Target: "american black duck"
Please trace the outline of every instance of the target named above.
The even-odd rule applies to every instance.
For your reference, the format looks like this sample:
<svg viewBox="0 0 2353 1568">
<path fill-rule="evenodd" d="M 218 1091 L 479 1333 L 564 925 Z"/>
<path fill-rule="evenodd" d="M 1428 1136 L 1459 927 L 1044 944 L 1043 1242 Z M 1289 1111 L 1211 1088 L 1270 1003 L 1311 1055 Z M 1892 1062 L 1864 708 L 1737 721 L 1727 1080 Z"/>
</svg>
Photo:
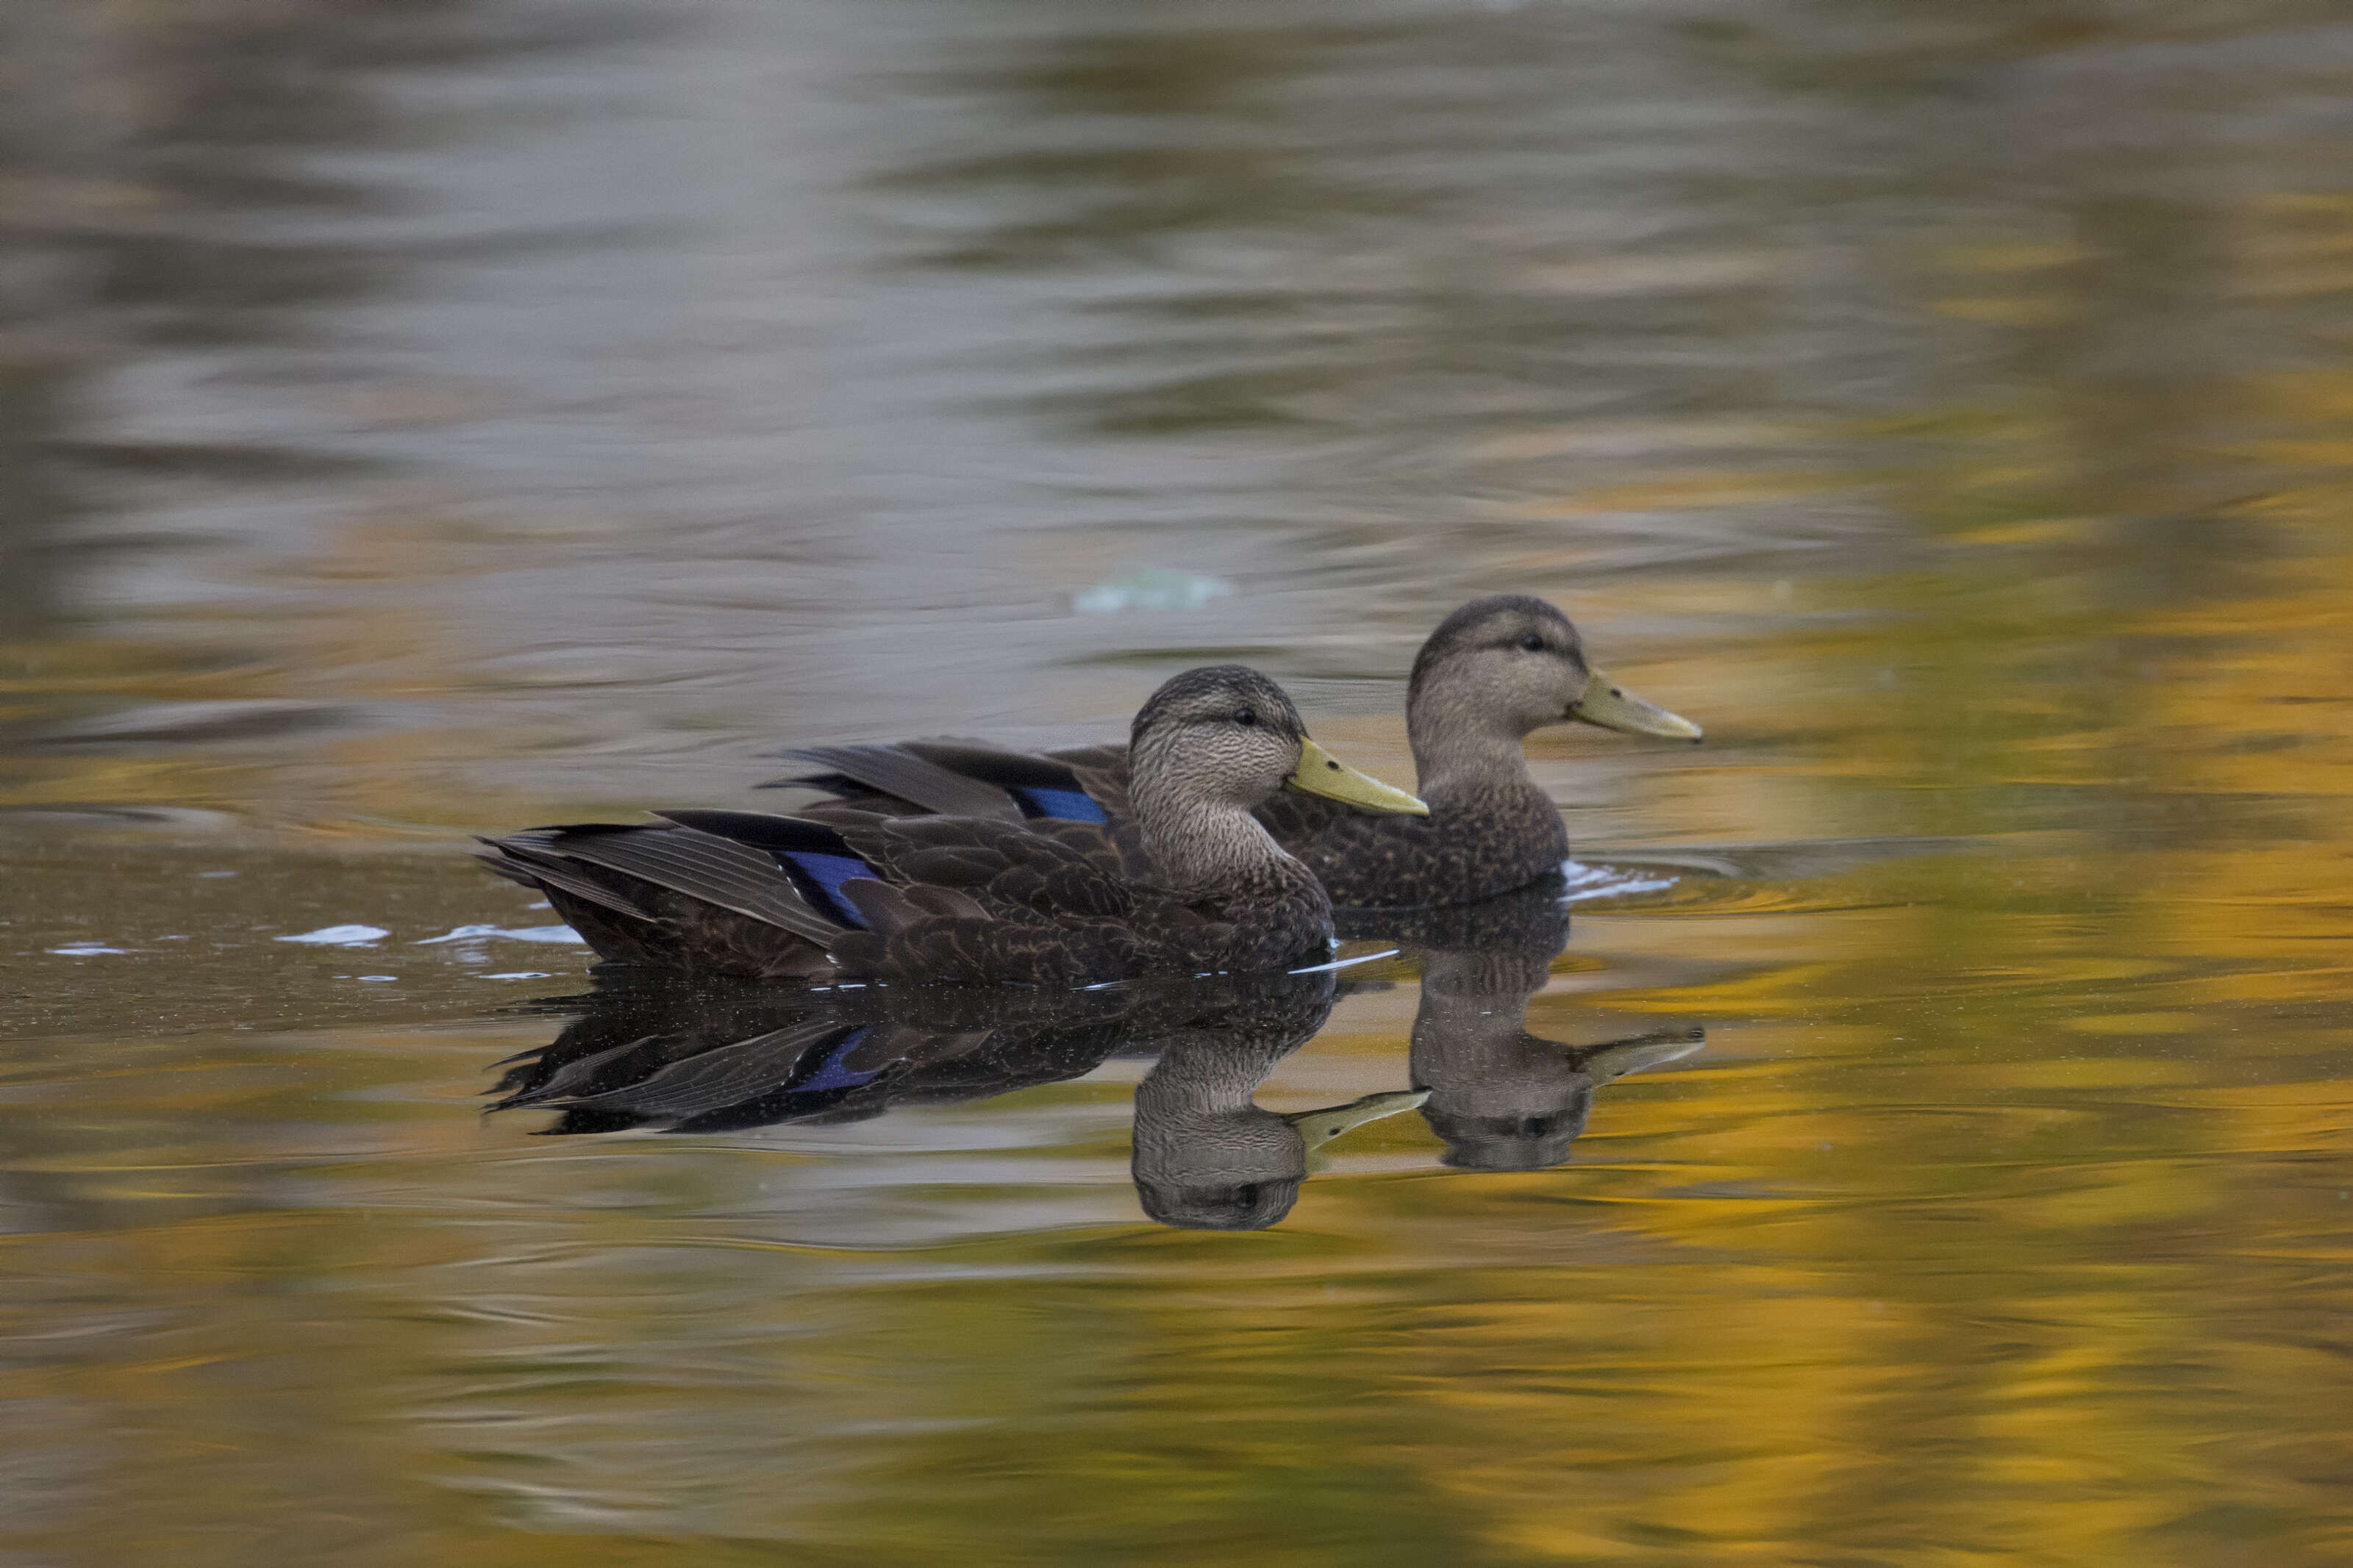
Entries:
<svg viewBox="0 0 2353 1568">
<path fill-rule="evenodd" d="M 1559 810 L 1529 776 L 1522 742 L 1535 729 L 1572 720 L 1637 734 L 1697 742 L 1699 727 L 1637 698 L 1588 665 L 1576 627 L 1554 606 L 1530 596 L 1501 595 L 1471 602 L 1446 618 L 1421 647 L 1409 679 L 1406 720 L 1427 816 L 1378 816 L 1342 798 L 1270 797 L 1256 813 L 1275 839 L 1318 877 L 1337 906 L 1406 910 L 1477 901 L 1557 872 L 1568 847 Z M 932 812 L 1119 824 L 1129 816 L 1129 752 L 1117 745 L 1034 754 L 966 740 L 802 748 L 783 753 L 813 768 L 772 784 L 811 787 L 868 810 L 911 815 Z"/>
<path fill-rule="evenodd" d="M 541 891 L 606 960 L 697 976 L 1071 985 L 1150 975 L 1276 970 L 1321 957 L 1332 935 L 1330 901 L 1312 873 L 1283 851 L 1250 815 L 1280 790 L 1307 791 L 1377 811 L 1423 811 L 1420 801 L 1344 767 L 1310 741 L 1295 708 L 1276 684 L 1241 666 L 1189 670 L 1161 686 L 1134 721 L 1118 823 L 1003 815 L 891 818 L 843 807 L 800 816 L 720 810 L 665 810 L 657 825 L 543 826 L 483 843 L 491 870 Z"/>
</svg>

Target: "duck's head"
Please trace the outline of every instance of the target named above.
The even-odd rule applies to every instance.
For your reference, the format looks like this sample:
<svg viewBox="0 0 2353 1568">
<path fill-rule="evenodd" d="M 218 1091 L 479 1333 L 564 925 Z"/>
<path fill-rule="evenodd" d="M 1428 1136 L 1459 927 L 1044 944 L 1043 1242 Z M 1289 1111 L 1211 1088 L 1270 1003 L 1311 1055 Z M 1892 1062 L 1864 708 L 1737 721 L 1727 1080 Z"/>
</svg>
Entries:
<svg viewBox="0 0 2353 1568">
<path fill-rule="evenodd" d="M 1346 767 L 1311 741 L 1294 704 L 1275 682 L 1246 666 L 1228 665 L 1194 668 L 1173 678 L 1157 689 L 1135 716 L 1131 736 L 1131 773 L 1137 795 L 1174 795 L 1193 801 L 1250 810 L 1287 787 L 1378 812 L 1426 815 L 1429 807 L 1414 796 Z"/>
<path fill-rule="evenodd" d="M 1515 740 L 1544 725 L 1574 720 L 1630 733 L 1696 742 L 1703 736 L 1699 726 L 1632 695 L 1588 662 L 1577 628 L 1557 609 L 1542 600 L 1524 595 L 1495 595 L 1469 603 L 1447 617 L 1424 643 L 1412 668 L 1408 712 L 1420 725 L 1452 721 L 1507 731 Z"/>
</svg>

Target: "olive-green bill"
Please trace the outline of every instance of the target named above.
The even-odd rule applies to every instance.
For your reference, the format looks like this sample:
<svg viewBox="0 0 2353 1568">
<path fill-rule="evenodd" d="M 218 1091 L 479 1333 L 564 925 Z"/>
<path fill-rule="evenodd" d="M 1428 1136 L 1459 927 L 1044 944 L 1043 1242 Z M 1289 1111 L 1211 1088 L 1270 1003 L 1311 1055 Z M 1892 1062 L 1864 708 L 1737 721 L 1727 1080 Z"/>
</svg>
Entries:
<svg viewBox="0 0 2353 1568">
<path fill-rule="evenodd" d="M 1303 739 L 1300 763 L 1285 782 L 1288 787 L 1377 812 L 1429 816 L 1429 806 L 1416 796 L 1347 767 L 1311 740 Z"/>
<path fill-rule="evenodd" d="M 1307 1151 L 1311 1152 L 1358 1126 L 1421 1106 L 1429 1097 L 1428 1089 L 1379 1092 L 1340 1106 L 1291 1114 L 1285 1118 L 1300 1131 Z"/>
<path fill-rule="evenodd" d="M 1627 692 L 1604 673 L 1593 670 L 1585 695 L 1567 710 L 1570 718 L 1623 732 L 1695 742 L 1704 737 L 1701 728 L 1682 717 Z"/>
</svg>

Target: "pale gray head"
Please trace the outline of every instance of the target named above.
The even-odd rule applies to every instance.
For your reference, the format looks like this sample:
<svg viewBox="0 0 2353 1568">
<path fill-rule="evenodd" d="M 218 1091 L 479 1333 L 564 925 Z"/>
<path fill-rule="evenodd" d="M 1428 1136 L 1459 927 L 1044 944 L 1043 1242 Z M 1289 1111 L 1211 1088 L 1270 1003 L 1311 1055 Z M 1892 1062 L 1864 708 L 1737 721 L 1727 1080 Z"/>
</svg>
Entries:
<svg viewBox="0 0 2353 1568">
<path fill-rule="evenodd" d="M 1296 708 L 1275 682 L 1246 666 L 1201 667 L 1169 679 L 1139 710 L 1131 731 L 1131 792 L 1140 816 L 1182 808 L 1251 810 L 1284 787 L 1329 797 L 1374 812 L 1427 815 L 1427 806 L 1415 797 L 1345 766 L 1310 740 Z"/>
<path fill-rule="evenodd" d="M 1573 720 L 1633 733 L 1695 741 L 1702 735 L 1697 726 L 1632 695 L 1588 664 L 1578 632 L 1557 608 L 1526 595 L 1496 595 L 1469 603 L 1447 617 L 1424 643 L 1412 668 L 1408 698 L 1409 724 L 1425 793 L 1478 776 L 1519 774 L 1518 742 L 1540 726 Z"/>
<path fill-rule="evenodd" d="M 1474 708 L 1482 721 L 1516 737 L 1571 717 L 1570 710 L 1583 699 L 1593 678 L 1577 631 L 1562 613 L 1543 600 L 1523 595 L 1495 595 L 1469 603 L 1448 616 L 1427 639 L 1414 662 L 1409 689 L 1409 710 L 1436 700 Z"/>
<path fill-rule="evenodd" d="M 1151 793 L 1170 792 L 1192 801 L 1226 805 L 1248 811 L 1275 795 L 1298 767 L 1306 728 L 1294 705 L 1276 683 L 1246 666 L 1226 665 L 1188 669 L 1164 683 L 1135 715 L 1131 736 L 1132 774 L 1137 785 Z"/>
</svg>

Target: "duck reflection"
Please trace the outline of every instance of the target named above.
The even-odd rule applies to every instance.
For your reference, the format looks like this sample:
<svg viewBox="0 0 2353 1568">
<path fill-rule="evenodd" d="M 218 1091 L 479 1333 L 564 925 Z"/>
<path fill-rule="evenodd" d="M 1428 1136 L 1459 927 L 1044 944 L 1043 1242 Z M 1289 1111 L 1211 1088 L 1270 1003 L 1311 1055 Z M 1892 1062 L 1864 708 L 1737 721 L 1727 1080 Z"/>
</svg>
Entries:
<svg viewBox="0 0 2353 1568">
<path fill-rule="evenodd" d="M 1447 1145 L 1445 1163 L 1468 1169 L 1524 1172 L 1562 1164 L 1586 1124 L 1596 1089 L 1621 1076 L 1694 1053 L 1704 1046 L 1704 1031 L 1681 1026 L 1582 1047 L 1534 1036 L 1525 1027 L 1528 1005 L 1549 980 L 1551 962 L 1567 944 L 1570 920 L 1557 882 L 1542 883 L 1482 903 L 1437 910 L 1389 930 L 1419 946 L 1421 992 L 1410 1047 L 1410 1080 L 1427 1094 L 1422 1114 Z"/>
<path fill-rule="evenodd" d="M 1427 1097 L 1419 1089 L 1377 1094 L 1340 1106 L 1284 1115 L 1260 1109 L 1252 1093 L 1306 1037 L 1287 1037 L 1276 1027 L 1189 1031 L 1165 1043 L 1158 1063 L 1136 1092 L 1132 1173 L 1145 1213 L 1160 1223 L 1186 1228 L 1256 1229 L 1273 1225 L 1293 1207 L 1314 1150 L 1365 1122 L 1419 1106 Z"/>
<path fill-rule="evenodd" d="M 1327 973 L 1127 984 L 1079 993 L 987 988 L 708 989 L 627 984 L 549 1005 L 575 1013 L 552 1044 L 507 1060 L 493 1110 L 539 1108 L 555 1112 L 544 1133 L 723 1132 L 778 1124 L 835 1124 L 868 1120 L 896 1107 L 969 1101 L 1085 1076 L 1115 1056 L 1154 1062 L 1135 1091 L 1131 1173 L 1143 1211 L 1161 1225 L 1202 1229 L 1263 1229 L 1291 1213 L 1318 1149 L 1368 1121 L 1418 1107 L 1446 1146 L 1445 1163 L 1471 1170 L 1528 1171 L 1564 1163 L 1603 1084 L 1702 1048 L 1702 1030 L 1678 1026 L 1581 1047 L 1529 1034 L 1525 1018 L 1569 932 L 1559 885 L 1543 884 L 1482 903 L 1390 919 L 1382 934 L 1419 948 L 1420 995 L 1409 1048 L 1409 1089 L 1289 1115 L 1261 1109 L 1253 1096 L 1290 1055 L 1321 1030 L 1344 984 Z"/>
<path fill-rule="evenodd" d="M 1333 974 L 1325 973 L 1127 985 L 1072 993 L 884 988 L 807 992 L 616 989 L 556 1005 L 586 1007 L 550 1045 L 509 1059 L 492 1110 L 545 1108 L 558 1114 L 544 1132 L 560 1135 L 617 1131 L 713 1132 L 783 1123 L 839 1123 L 876 1117 L 893 1106 L 965 1101 L 1082 1076 L 1115 1055 L 1158 1058 L 1136 1093 L 1133 1173 L 1145 1214 L 1166 1225 L 1201 1228 L 1260 1228 L 1283 1218 L 1294 1203 L 1313 1150 L 1366 1121 L 1420 1104 L 1420 1092 L 1388 1094 L 1286 1117 L 1257 1109 L 1250 1096 L 1282 1059 L 1322 1028 L 1336 995 Z"/>
<path fill-rule="evenodd" d="M 635 1130 L 687 1133 L 725 1131 L 781 1123 L 842 1123 L 871 1119 L 896 1105 L 972 1100 L 1085 1075 L 1149 1027 L 1155 1012 L 1178 1006 L 1167 994 L 1140 995 L 1120 989 L 1071 993 L 955 990 L 797 992 L 631 986 L 603 991 L 556 1005 L 584 1009 L 550 1045 L 510 1059 L 492 1110 L 549 1108 L 560 1112 L 543 1132 L 563 1135 Z"/>
</svg>

